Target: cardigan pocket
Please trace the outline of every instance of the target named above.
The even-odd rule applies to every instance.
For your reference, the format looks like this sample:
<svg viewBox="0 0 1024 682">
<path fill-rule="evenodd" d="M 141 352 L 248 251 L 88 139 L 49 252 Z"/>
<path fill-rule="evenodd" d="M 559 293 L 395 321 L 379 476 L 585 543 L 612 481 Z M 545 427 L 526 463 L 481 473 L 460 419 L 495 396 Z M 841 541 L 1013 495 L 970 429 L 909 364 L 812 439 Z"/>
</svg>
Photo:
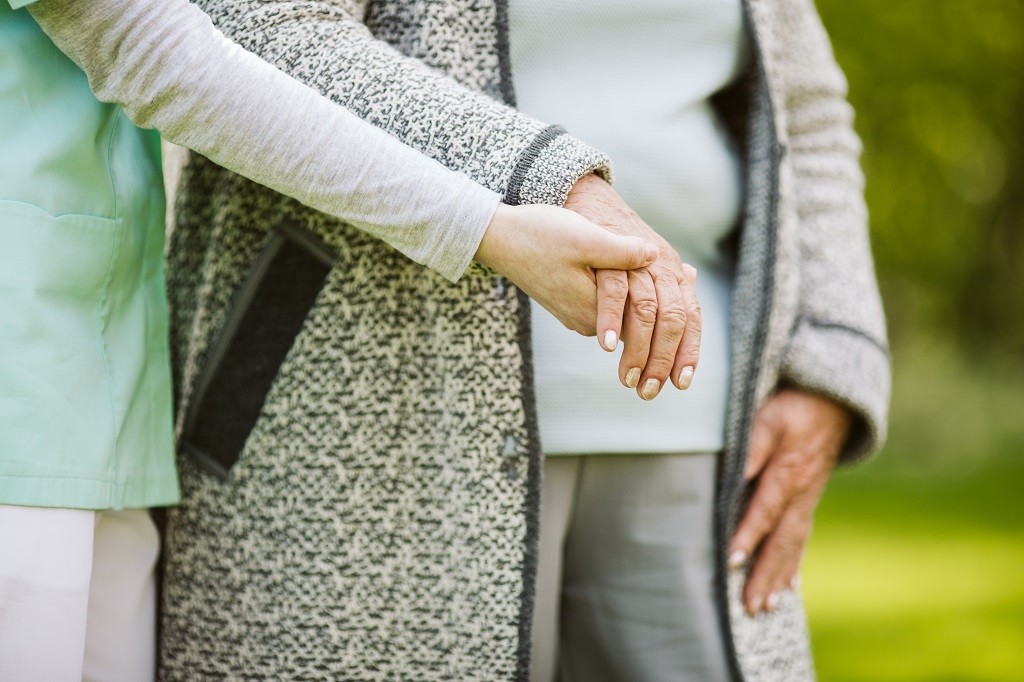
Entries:
<svg viewBox="0 0 1024 682">
<path fill-rule="evenodd" d="M 257 257 L 236 296 L 221 330 L 214 340 L 204 366 L 199 375 L 183 426 L 180 446 L 208 472 L 224 481 L 238 460 L 262 411 L 263 405 L 281 366 L 303 326 L 337 258 L 336 254 L 317 236 L 290 223 L 283 223 L 272 231 L 266 244 Z"/>
</svg>

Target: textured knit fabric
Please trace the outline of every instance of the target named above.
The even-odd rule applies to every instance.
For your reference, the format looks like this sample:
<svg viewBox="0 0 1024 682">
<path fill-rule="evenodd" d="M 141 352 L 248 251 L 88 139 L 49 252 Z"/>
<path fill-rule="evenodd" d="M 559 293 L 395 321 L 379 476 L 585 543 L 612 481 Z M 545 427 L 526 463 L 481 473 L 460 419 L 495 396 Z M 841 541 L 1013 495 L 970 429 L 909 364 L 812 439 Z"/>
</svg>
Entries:
<svg viewBox="0 0 1024 682">
<path fill-rule="evenodd" d="M 211 23 L 207 15 L 186 0 L 94 0 L 86 4 L 75 0 L 42 0 L 32 7 L 33 16 L 56 44 L 86 72 L 98 99 L 120 104 L 135 123 L 144 128 L 157 128 L 167 139 L 201 153 L 225 167 L 363 229 L 453 281 L 463 274 L 478 246 L 500 198 L 461 174 L 448 170 L 227 40 Z"/>
<path fill-rule="evenodd" d="M 570 332 L 537 302 L 532 305 L 535 380 L 541 440 L 546 454 L 618 452 L 704 452 L 722 449 L 729 376 L 729 301 L 732 291 L 731 264 L 719 245 L 736 224 L 742 205 L 742 174 L 737 150 L 710 100 L 739 74 L 747 59 L 741 0 L 579 0 L 575 1 L 515 0 L 510 3 L 510 55 L 518 108 L 536 117 L 559 122 L 615 160 L 615 187 L 625 201 L 700 273 L 696 286 L 703 313 L 700 364 L 690 389 L 684 393 L 667 386 L 654 401 L 643 401 L 617 381 L 619 357 L 603 351 L 595 341 Z"/>
<path fill-rule="evenodd" d="M 311 230 L 334 248 L 339 258 L 279 373 L 241 456 L 225 483 L 183 457 L 183 504 L 169 518 L 161 668 L 164 679 L 279 678 L 525 680 L 529 666 L 541 466 L 531 385 L 529 307 L 522 293 L 488 271 L 476 268 L 452 285 L 369 236 L 194 156 L 183 172 L 169 257 L 173 344 L 180 414 L 187 413 L 212 341 L 223 325 L 235 294 L 273 226 L 285 221 Z M 726 438 L 715 494 L 717 595 L 729 661 L 737 680 L 805 680 L 813 677 L 800 598 L 788 593 L 774 612 L 749 619 L 738 600 L 744 574 L 725 570 L 726 549 L 746 497 L 741 475 L 754 411 L 783 381 L 806 386 L 851 407 L 859 426 L 842 454 L 845 462 L 876 449 L 884 434 L 889 381 L 883 317 L 872 269 L 851 111 L 823 29 L 810 0 L 746 0 L 754 60 L 740 87 L 721 101 L 726 119 L 742 130 L 746 172 L 744 221 L 736 246 L 736 289 L 732 311 L 732 367 Z M 513 111 L 504 0 L 266 2 L 255 0 L 206 0 L 201 4 L 230 38 L 433 158 L 517 202 L 561 203 L 579 177 L 607 161 L 573 137 Z"/>
<path fill-rule="evenodd" d="M 24 8 L 14 12 L 5 0 L 0 0 L 0 411 L 0 504 L 96 509 L 172 504 L 179 498 L 173 451 L 171 382 L 167 342 L 168 315 L 163 276 L 164 204 L 158 135 L 132 126 L 118 107 L 99 102 L 90 91 L 85 74 L 51 42 Z"/>
</svg>

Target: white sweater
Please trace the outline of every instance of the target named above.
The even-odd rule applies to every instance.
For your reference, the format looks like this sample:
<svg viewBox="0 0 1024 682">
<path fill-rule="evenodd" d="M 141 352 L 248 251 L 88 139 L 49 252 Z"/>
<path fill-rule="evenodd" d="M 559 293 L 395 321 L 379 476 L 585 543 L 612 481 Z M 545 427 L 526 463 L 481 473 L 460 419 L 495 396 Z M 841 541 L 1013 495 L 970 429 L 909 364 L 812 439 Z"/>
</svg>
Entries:
<svg viewBox="0 0 1024 682">
<path fill-rule="evenodd" d="M 618 355 L 603 352 L 595 341 L 570 333 L 539 305 L 534 305 L 533 341 L 541 441 L 548 454 L 712 451 L 722 448 L 729 369 L 729 313 L 732 279 L 717 244 L 735 226 L 742 202 L 738 156 L 707 99 L 735 78 L 746 57 L 741 0 L 514 0 L 509 3 L 512 71 L 519 108 L 529 115 L 565 126 L 576 136 L 606 152 L 616 163 L 616 187 L 627 202 L 699 272 L 697 289 L 704 314 L 701 358 L 691 389 L 682 393 L 669 384 L 654 401 L 645 402 L 615 380 Z"/>
</svg>

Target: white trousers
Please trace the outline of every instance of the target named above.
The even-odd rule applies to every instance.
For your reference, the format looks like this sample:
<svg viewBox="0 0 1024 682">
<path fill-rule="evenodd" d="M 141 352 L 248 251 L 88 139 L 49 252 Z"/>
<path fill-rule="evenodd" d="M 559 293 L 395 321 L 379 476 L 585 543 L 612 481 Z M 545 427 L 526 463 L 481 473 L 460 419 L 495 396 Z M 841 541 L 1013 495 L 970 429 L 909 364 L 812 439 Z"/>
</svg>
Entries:
<svg viewBox="0 0 1024 682">
<path fill-rule="evenodd" d="M 534 682 L 726 682 L 729 674 L 715 598 L 713 519 L 716 454 L 552 456 L 545 461 L 531 676 Z"/>
<path fill-rule="evenodd" d="M 101 511 L 0 506 L 0 679 L 21 682 L 76 682 L 80 680 L 111 682 L 146 682 L 155 679 L 155 571 L 160 539 L 147 510 Z"/>
</svg>

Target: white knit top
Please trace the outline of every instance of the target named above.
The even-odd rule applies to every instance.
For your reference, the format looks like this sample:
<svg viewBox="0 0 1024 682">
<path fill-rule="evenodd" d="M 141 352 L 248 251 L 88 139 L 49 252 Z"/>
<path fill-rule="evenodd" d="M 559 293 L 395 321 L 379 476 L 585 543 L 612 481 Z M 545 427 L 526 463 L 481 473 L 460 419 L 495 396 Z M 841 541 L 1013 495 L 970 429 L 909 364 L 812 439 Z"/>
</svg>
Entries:
<svg viewBox="0 0 1024 682">
<path fill-rule="evenodd" d="M 617 381 L 618 355 L 602 351 L 595 340 L 571 333 L 537 303 L 533 306 L 533 342 L 541 442 L 547 454 L 711 451 L 722 448 L 729 369 L 729 313 L 732 277 L 718 245 L 737 223 L 741 204 L 741 167 L 735 150 L 708 99 L 734 79 L 744 62 L 746 51 L 741 0 L 510 0 L 510 34 L 512 71 L 519 108 L 540 119 L 564 125 L 571 133 L 609 154 L 615 163 L 616 188 L 633 209 L 699 270 L 697 289 L 704 315 L 701 359 L 690 390 L 681 392 L 669 383 L 655 400 L 647 403 Z"/>
</svg>

